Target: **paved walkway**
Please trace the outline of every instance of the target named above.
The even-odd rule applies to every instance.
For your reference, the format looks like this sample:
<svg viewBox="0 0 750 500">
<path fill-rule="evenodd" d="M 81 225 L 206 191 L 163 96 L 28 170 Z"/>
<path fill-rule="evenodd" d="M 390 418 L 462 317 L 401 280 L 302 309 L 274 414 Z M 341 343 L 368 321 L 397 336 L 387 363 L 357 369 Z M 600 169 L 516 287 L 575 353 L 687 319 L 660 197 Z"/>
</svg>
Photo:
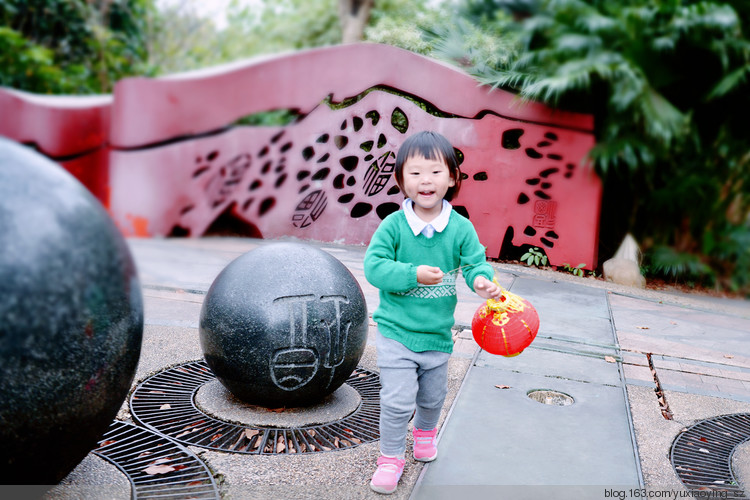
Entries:
<svg viewBox="0 0 750 500">
<path fill-rule="evenodd" d="M 483 301 L 459 282 L 459 304 L 456 314 L 457 327 L 448 402 L 441 420 L 439 459 L 426 466 L 410 460 L 395 498 L 454 498 L 470 493 L 476 498 L 601 498 L 627 488 L 682 489 L 667 457 L 673 438 L 692 422 L 718 414 L 750 411 L 750 301 L 717 300 L 636 290 L 570 275 L 496 263 L 497 277 L 503 286 L 529 300 L 540 314 L 541 326 L 536 341 L 518 357 L 506 358 L 479 351 L 468 329 L 474 312 Z M 238 255 L 271 241 L 228 238 L 128 240 L 139 270 L 145 297 L 146 332 L 136 382 L 175 363 L 203 358 L 196 335 L 202 298 L 217 274 Z M 223 493 L 235 498 L 249 498 L 251 494 L 272 498 L 378 498 L 367 486 L 378 453 L 376 442 L 352 449 L 306 457 L 268 457 L 197 451 L 224 480 Z M 378 305 L 377 291 L 363 278 L 364 247 L 314 243 L 343 262 L 360 282 L 371 314 Z M 535 389 L 555 390 L 574 398 L 569 406 L 547 405 L 526 396 Z M 654 372 L 660 382 L 674 420 L 665 420 L 656 394 Z M 375 370 L 373 324 L 362 365 Z M 97 478 L 83 474 L 78 483 L 96 484 Z"/>
</svg>

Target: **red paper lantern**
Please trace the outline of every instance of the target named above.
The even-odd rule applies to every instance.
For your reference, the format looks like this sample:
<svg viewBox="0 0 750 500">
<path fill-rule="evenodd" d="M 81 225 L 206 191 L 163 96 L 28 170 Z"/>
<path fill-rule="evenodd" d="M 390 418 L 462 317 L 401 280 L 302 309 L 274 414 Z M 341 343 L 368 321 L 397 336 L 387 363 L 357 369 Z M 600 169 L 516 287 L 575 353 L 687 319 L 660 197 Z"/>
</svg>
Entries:
<svg viewBox="0 0 750 500">
<path fill-rule="evenodd" d="M 492 354 L 501 355 L 508 357 L 516 356 L 532 343 L 537 334 L 540 324 L 538 314 L 534 307 L 526 300 L 503 289 L 503 296 L 498 300 L 489 299 L 477 309 L 472 321 L 472 333 L 475 340 L 481 348 Z"/>
</svg>

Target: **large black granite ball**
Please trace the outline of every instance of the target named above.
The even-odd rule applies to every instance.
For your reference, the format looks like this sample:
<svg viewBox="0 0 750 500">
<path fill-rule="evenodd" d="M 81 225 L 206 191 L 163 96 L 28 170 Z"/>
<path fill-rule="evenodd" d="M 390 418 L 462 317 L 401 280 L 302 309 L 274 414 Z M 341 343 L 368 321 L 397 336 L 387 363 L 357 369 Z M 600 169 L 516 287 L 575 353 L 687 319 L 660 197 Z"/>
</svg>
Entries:
<svg viewBox="0 0 750 500">
<path fill-rule="evenodd" d="M 143 326 L 143 311 L 140 287 L 133 261 L 125 242 L 103 207 L 82 185 L 55 163 L 19 144 L 0 138 L 0 480 L 5 484 L 55 484 L 66 475 L 93 449 L 116 415 L 130 388 L 140 355 Z"/>
<path fill-rule="evenodd" d="M 324 251 L 305 244 L 289 242 L 277 242 L 261 246 L 235 259 L 218 275 L 206 295 L 200 318 L 200 337 L 205 360 L 220 382 L 235 396 L 248 403 L 271 408 L 308 406 L 319 402 L 342 385 L 355 369 L 364 350 L 367 336 L 368 318 L 366 303 L 361 288 L 351 273 L 341 262 Z"/>
</svg>

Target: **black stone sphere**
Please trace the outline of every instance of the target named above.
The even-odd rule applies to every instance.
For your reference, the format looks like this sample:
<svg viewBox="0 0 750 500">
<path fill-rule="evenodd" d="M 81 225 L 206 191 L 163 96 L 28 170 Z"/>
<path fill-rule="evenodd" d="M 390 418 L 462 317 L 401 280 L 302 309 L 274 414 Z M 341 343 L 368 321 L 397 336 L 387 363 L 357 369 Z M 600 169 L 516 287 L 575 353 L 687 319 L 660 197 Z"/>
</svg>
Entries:
<svg viewBox="0 0 750 500">
<path fill-rule="evenodd" d="M 339 261 L 324 251 L 306 244 L 290 242 L 277 242 L 263 245 L 235 259 L 214 280 L 205 298 L 200 315 L 200 338 L 205 360 L 220 382 L 236 397 L 248 403 L 271 408 L 308 406 L 319 402 L 343 384 L 357 366 L 365 347 L 368 325 L 367 307 L 361 288 L 349 270 Z"/>
<path fill-rule="evenodd" d="M 140 355 L 143 326 L 143 307 L 140 287 L 133 261 L 124 240 L 100 203 L 76 180 L 59 166 L 25 146 L 0 137 L 0 479 L 3 484 L 57 484 L 93 449 L 116 415 L 130 388 Z"/>
</svg>

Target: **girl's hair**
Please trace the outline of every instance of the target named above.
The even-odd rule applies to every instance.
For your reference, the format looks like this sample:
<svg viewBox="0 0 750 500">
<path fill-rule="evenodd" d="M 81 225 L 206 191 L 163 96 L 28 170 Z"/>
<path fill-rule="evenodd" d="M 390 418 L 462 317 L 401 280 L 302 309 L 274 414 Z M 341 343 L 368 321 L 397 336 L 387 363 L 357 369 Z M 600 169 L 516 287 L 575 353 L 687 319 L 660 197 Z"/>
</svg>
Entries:
<svg viewBox="0 0 750 500">
<path fill-rule="evenodd" d="M 457 156 L 453 147 L 443 135 L 430 131 L 424 131 L 415 134 L 406 139 L 399 149 L 395 164 L 395 180 L 403 193 L 403 166 L 409 158 L 416 156 L 422 156 L 427 159 L 444 161 L 455 184 L 446 191 L 445 199 L 450 202 L 459 192 L 461 180 L 461 174 Z"/>
</svg>

